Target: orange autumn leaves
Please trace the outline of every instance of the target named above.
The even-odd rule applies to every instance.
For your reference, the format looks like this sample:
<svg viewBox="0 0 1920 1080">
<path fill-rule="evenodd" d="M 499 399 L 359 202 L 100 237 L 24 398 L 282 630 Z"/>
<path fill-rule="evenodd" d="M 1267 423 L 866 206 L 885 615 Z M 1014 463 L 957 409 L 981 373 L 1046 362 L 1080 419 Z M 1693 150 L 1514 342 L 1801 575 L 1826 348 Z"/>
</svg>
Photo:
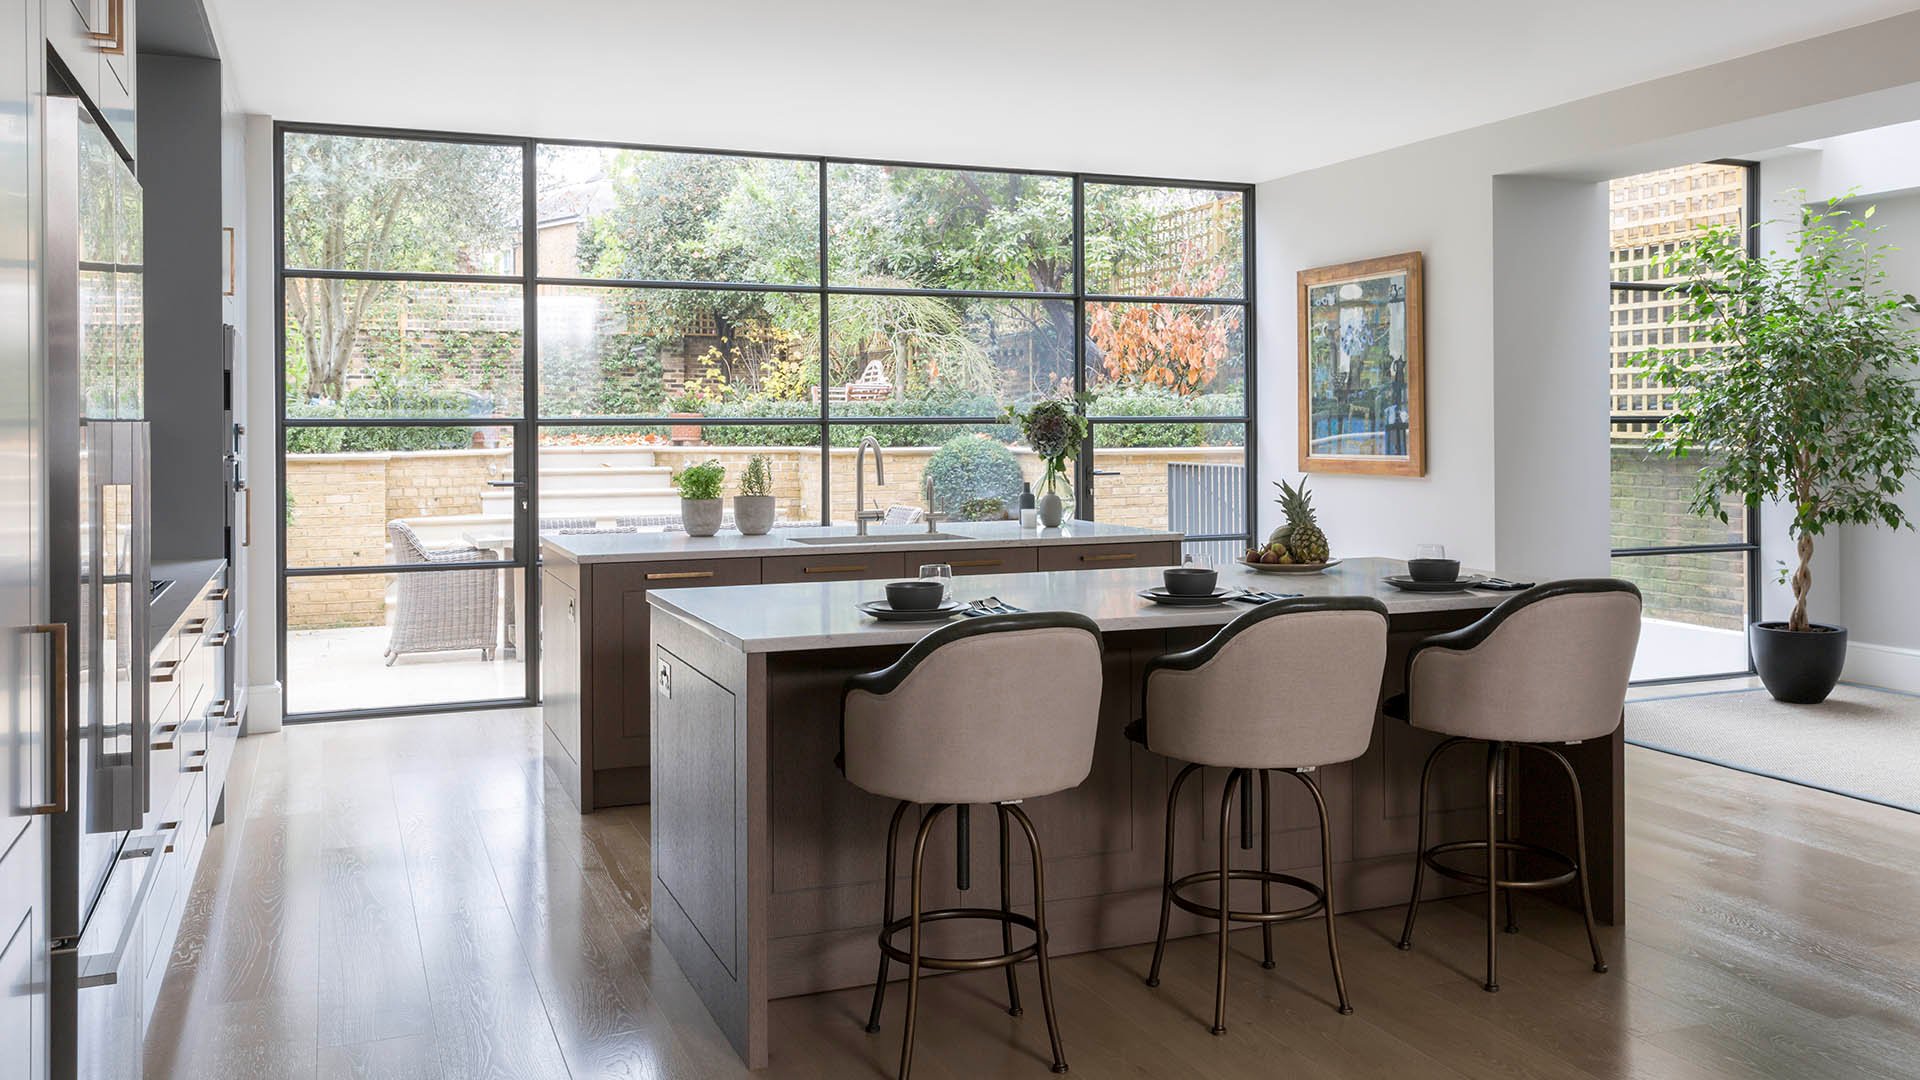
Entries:
<svg viewBox="0 0 1920 1080">
<path fill-rule="evenodd" d="M 1231 335 L 1240 327 L 1240 312 L 1232 308 L 1166 303 L 1101 303 L 1087 305 L 1088 333 L 1108 377 L 1116 382 L 1162 388 L 1183 396 L 1204 391 L 1214 382 L 1219 366 L 1229 355 Z M 1218 282 L 1185 280 L 1168 287 L 1160 296 L 1209 296 Z"/>
</svg>

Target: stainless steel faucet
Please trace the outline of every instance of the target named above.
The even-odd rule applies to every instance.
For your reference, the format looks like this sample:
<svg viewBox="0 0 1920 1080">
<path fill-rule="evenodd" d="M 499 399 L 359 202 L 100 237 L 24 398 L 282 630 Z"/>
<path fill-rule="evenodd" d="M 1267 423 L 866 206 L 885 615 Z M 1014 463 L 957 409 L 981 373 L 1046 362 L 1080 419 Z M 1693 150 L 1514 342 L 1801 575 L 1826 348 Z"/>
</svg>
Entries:
<svg viewBox="0 0 1920 1080">
<path fill-rule="evenodd" d="M 874 438 L 870 435 L 863 438 L 859 445 L 856 458 L 855 522 L 857 535 L 866 536 L 869 522 L 883 520 L 885 515 L 880 509 L 867 510 L 864 492 L 864 462 L 866 451 L 870 446 L 874 453 L 876 486 L 886 485 L 884 473 L 884 457 L 880 446 Z"/>
</svg>

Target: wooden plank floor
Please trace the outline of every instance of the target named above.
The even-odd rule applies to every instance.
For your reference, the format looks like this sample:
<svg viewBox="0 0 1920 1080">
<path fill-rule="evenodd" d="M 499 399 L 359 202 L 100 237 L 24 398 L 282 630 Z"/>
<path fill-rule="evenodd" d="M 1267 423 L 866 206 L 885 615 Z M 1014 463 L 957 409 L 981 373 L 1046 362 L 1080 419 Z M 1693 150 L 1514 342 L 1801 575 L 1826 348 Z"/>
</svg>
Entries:
<svg viewBox="0 0 1920 1080">
<path fill-rule="evenodd" d="M 1344 953 L 1356 1014 L 1335 1014 L 1318 923 L 1283 928 L 1276 971 L 1259 969 L 1257 931 L 1236 933 L 1227 1035 L 1209 1035 L 1213 952 L 1201 938 L 1173 944 L 1158 991 L 1142 986 L 1146 946 L 1066 958 L 1054 966 L 1067 1051 L 1075 1075 L 1094 1077 L 1920 1077 L 1920 817 L 1634 748 L 1628 751 L 1629 930 L 1604 932 L 1613 973 L 1591 974 L 1577 915 L 1523 899 L 1520 935 L 1503 939 L 1502 994 L 1480 991 L 1481 927 L 1472 900 L 1429 905 L 1415 952 L 1397 952 L 1398 909 L 1343 918 Z M 649 938 L 647 820 L 643 807 L 579 817 L 543 773 L 534 713 L 497 712 L 318 725 L 242 740 L 225 825 L 211 838 L 148 1044 L 149 1075 L 161 1078 L 695 1078 L 747 1076 L 669 956 Z M 1049 1075 L 1032 966 L 1026 967 L 1027 1015 L 1007 1017 L 998 973 L 942 977 L 926 983 L 916 1070 L 926 1079 Z M 904 994 L 895 990 L 881 1035 L 864 1034 L 865 991 L 775 1002 L 772 1078 L 891 1076 Z"/>
</svg>

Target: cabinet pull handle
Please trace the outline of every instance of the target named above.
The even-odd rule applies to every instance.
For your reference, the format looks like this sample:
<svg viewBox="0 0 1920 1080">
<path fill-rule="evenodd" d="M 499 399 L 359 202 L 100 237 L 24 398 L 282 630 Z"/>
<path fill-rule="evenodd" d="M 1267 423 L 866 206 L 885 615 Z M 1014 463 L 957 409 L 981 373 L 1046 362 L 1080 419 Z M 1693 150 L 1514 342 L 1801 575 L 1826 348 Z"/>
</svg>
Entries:
<svg viewBox="0 0 1920 1080">
<path fill-rule="evenodd" d="M 948 565 L 954 568 L 977 568 L 996 567 L 1002 565 L 1003 560 L 997 559 L 978 559 L 974 560 L 951 560 Z"/>
<path fill-rule="evenodd" d="M 125 0 L 109 0 L 108 30 L 104 32 L 90 31 L 86 36 L 91 40 L 112 43 L 98 47 L 100 52 L 115 55 L 122 55 L 126 54 L 125 29 Z"/>
<path fill-rule="evenodd" d="M 230 634 L 227 632 L 222 632 L 217 634 L 209 636 L 206 640 L 208 645 L 217 648 L 225 647 L 230 639 Z"/>
<path fill-rule="evenodd" d="M 227 283 L 222 295 L 229 297 L 235 296 L 237 292 L 236 231 L 235 227 L 222 227 L 222 231 L 225 235 L 227 250 Z"/>
<path fill-rule="evenodd" d="M 243 488 L 243 537 L 241 543 L 241 547 L 250 547 L 252 534 L 252 515 L 251 511 L 252 497 L 252 487 Z"/>
<path fill-rule="evenodd" d="M 1123 553 L 1089 554 L 1083 554 L 1079 556 L 1081 562 L 1108 562 L 1131 561 L 1138 558 L 1138 552 L 1125 552 Z"/>
<path fill-rule="evenodd" d="M 69 810 L 69 766 L 68 741 L 69 727 L 68 682 L 69 646 L 68 625 L 64 623 L 34 624 L 28 631 L 35 634 L 45 633 L 52 637 L 52 672 L 50 690 L 54 705 L 52 729 L 47 742 L 52 767 L 50 781 L 51 801 L 31 807 L 33 814 L 62 814 Z"/>
<path fill-rule="evenodd" d="M 175 659 L 161 660 L 154 665 L 155 669 L 150 677 L 150 681 L 157 683 L 174 682 L 181 661 Z"/>
<path fill-rule="evenodd" d="M 223 602 L 227 600 L 229 596 L 229 592 L 227 588 L 222 587 L 209 592 L 207 596 L 208 600 L 216 602 Z"/>
<path fill-rule="evenodd" d="M 804 567 L 802 573 L 807 574 L 840 574 L 865 572 L 868 568 L 866 564 L 851 565 L 814 566 Z"/>
<path fill-rule="evenodd" d="M 198 617 L 187 621 L 182 628 L 182 634 L 204 634 L 210 620 L 206 617 Z"/>
<path fill-rule="evenodd" d="M 680 572 L 650 572 L 645 575 L 645 580 L 652 581 L 705 579 L 715 577 L 715 571 L 682 571 Z"/>
<path fill-rule="evenodd" d="M 163 853 L 173 853 L 175 849 L 175 843 L 178 829 L 181 823 L 180 821 L 162 822 L 160 829 L 168 834 L 162 848 Z"/>
<path fill-rule="evenodd" d="M 182 766 L 182 771 L 188 773 L 197 773 L 204 772 L 206 765 L 207 750 L 195 750 L 189 752 Z"/>
</svg>

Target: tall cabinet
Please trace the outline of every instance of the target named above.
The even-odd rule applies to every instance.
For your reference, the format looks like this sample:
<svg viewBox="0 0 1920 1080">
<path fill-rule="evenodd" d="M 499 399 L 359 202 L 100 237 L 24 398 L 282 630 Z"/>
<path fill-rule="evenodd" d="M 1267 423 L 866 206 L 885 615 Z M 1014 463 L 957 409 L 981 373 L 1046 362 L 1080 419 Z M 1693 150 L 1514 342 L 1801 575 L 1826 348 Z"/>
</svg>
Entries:
<svg viewBox="0 0 1920 1080">
<path fill-rule="evenodd" d="M 47 626 L 45 498 L 39 417 L 43 407 L 35 357 L 39 274 L 39 205 L 33 122 L 0 122 L 0 796 L 5 806 L 0 812 L 0 1075 L 42 1080 L 48 1075 L 49 829 L 43 810 L 60 797 L 54 710 L 62 703 L 52 676 L 65 629 Z M 39 0 L 0 0 L 0 116 L 32 119 L 41 81 Z"/>
</svg>

